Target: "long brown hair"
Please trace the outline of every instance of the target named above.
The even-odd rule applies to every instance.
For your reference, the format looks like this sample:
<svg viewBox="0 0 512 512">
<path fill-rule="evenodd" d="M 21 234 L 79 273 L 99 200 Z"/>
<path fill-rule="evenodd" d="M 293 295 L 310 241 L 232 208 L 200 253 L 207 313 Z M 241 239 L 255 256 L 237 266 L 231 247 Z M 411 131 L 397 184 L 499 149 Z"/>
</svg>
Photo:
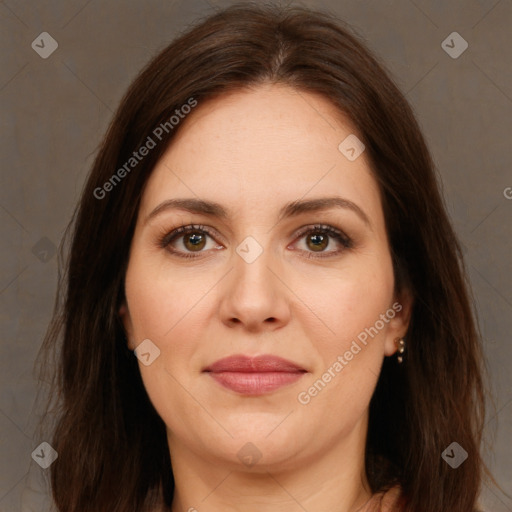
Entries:
<svg viewBox="0 0 512 512">
<path fill-rule="evenodd" d="M 117 312 L 123 299 L 123 282 L 141 196 L 150 173 L 180 127 L 169 127 L 170 116 L 192 99 L 200 103 L 221 94 L 266 83 L 282 83 L 301 91 L 320 94 L 351 119 L 362 139 L 380 190 L 398 290 L 407 289 L 415 299 L 407 335 L 407 361 L 400 366 L 394 358 L 386 358 L 371 404 L 366 454 L 366 473 L 374 493 L 400 483 L 405 496 L 407 512 L 467 512 L 475 508 L 484 466 L 479 452 L 484 421 L 483 358 L 460 246 L 446 213 L 429 151 L 410 107 L 387 72 L 349 27 L 323 11 L 244 4 L 230 7 L 201 21 L 166 47 L 142 70 L 123 98 L 99 150 L 68 232 L 71 240 L 61 284 L 64 295 L 57 300 L 55 315 L 41 350 L 58 355 L 53 392 L 57 421 L 51 444 L 60 455 L 51 467 L 52 494 L 59 512 L 119 512 L 148 511 L 157 504 L 171 505 L 174 483 L 164 424 L 148 399 L 133 352 L 129 352 Z M 111 179 L 161 125 L 168 122 L 154 148 L 118 180 Z M 440 455 L 455 440 L 469 455 L 461 466 L 453 470 Z"/>
</svg>

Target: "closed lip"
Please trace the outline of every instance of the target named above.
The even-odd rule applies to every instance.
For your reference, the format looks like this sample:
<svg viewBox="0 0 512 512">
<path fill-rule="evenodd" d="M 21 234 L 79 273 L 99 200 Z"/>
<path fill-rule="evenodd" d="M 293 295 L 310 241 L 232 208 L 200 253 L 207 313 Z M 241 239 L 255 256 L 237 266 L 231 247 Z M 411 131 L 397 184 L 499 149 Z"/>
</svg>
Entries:
<svg viewBox="0 0 512 512">
<path fill-rule="evenodd" d="M 207 367 L 202 371 L 214 373 L 230 372 L 251 373 L 268 373 L 272 372 L 295 373 L 305 373 L 308 371 L 292 361 L 277 356 L 271 355 L 248 356 L 244 355 L 234 355 L 218 360 Z"/>
</svg>

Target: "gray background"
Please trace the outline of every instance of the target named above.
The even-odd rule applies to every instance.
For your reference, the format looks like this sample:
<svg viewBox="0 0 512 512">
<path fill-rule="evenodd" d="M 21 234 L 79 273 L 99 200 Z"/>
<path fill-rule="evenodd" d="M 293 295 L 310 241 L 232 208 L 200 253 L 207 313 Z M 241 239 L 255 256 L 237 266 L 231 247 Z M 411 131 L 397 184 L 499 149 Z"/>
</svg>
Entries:
<svg viewBox="0 0 512 512">
<path fill-rule="evenodd" d="M 0 382 L 0 512 L 41 511 L 46 500 L 40 488 L 46 473 L 33 460 L 30 453 L 43 441 L 33 433 L 38 410 L 37 395 L 38 383 L 31 371 L 51 314 L 56 287 L 57 263 L 54 248 L 59 244 L 104 131 L 124 91 L 142 66 L 195 19 L 231 2 L 195 1 L 49 1 L 7 0 L 0 3 L 1 44 L 0 101 L 2 106 L 0 219 L 1 225 L 0 292 L 1 311 Z M 511 0 L 426 1 L 398 0 L 302 1 L 307 6 L 327 8 L 350 23 L 387 65 L 414 108 L 441 175 L 448 209 L 464 246 L 484 340 L 496 406 L 487 419 L 486 436 L 496 444 L 486 457 L 499 483 L 512 496 L 512 374 L 511 370 L 512 286 L 510 247 L 512 201 L 504 197 L 512 186 L 511 151 L 512 88 L 511 84 L 512 10 Z M 488 510 L 495 512 L 512 511 L 512 499 L 497 490 L 485 488 L 482 498 Z M 49 32 L 59 47 L 47 60 L 40 57 L 30 45 L 43 32 Z M 467 50 L 455 60 L 440 45 L 455 30 L 470 44 Z"/>
</svg>

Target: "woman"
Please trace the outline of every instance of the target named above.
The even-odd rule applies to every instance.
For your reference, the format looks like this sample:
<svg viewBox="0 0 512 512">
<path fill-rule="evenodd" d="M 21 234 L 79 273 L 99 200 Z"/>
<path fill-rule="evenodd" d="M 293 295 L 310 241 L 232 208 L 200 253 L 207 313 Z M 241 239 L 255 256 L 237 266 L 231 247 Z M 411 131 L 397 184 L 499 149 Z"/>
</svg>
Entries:
<svg viewBox="0 0 512 512">
<path fill-rule="evenodd" d="M 66 276 L 66 296 L 47 336 L 45 350 L 61 347 L 56 387 L 60 414 L 51 444 L 59 454 L 51 469 L 52 492 L 58 511 L 354 511 L 463 512 L 475 510 L 484 466 L 479 453 L 484 413 L 480 342 L 470 303 L 460 248 L 442 203 L 430 155 L 408 104 L 379 63 L 350 31 L 328 15 L 299 8 L 282 10 L 246 4 L 233 6 L 208 18 L 182 35 L 151 61 L 129 88 L 103 141 L 77 209 Z"/>
</svg>

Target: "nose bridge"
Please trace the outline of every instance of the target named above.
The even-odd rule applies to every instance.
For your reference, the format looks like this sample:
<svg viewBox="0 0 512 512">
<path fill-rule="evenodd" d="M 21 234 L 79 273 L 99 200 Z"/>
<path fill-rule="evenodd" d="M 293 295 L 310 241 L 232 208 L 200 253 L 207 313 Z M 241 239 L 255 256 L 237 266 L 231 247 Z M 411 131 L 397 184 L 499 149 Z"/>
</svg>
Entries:
<svg viewBox="0 0 512 512">
<path fill-rule="evenodd" d="M 273 260 L 268 237 L 261 243 L 251 236 L 247 236 L 236 248 L 236 255 L 233 255 L 234 262 L 233 283 L 235 288 L 234 292 L 238 294 L 240 299 L 252 299 L 252 302 L 265 295 L 268 301 L 269 296 L 273 296 L 275 291 L 274 275 L 270 270 L 275 263 Z"/>
<path fill-rule="evenodd" d="M 237 246 L 236 251 L 233 255 L 233 270 L 230 275 L 222 301 L 221 313 L 225 322 L 236 323 L 242 323 L 253 329 L 264 322 L 279 323 L 286 322 L 289 316 L 286 294 L 286 289 L 277 277 L 278 272 L 276 266 L 277 262 L 273 252 L 269 245 L 271 238 L 262 236 L 261 243 L 252 237 L 247 237 Z"/>
</svg>

